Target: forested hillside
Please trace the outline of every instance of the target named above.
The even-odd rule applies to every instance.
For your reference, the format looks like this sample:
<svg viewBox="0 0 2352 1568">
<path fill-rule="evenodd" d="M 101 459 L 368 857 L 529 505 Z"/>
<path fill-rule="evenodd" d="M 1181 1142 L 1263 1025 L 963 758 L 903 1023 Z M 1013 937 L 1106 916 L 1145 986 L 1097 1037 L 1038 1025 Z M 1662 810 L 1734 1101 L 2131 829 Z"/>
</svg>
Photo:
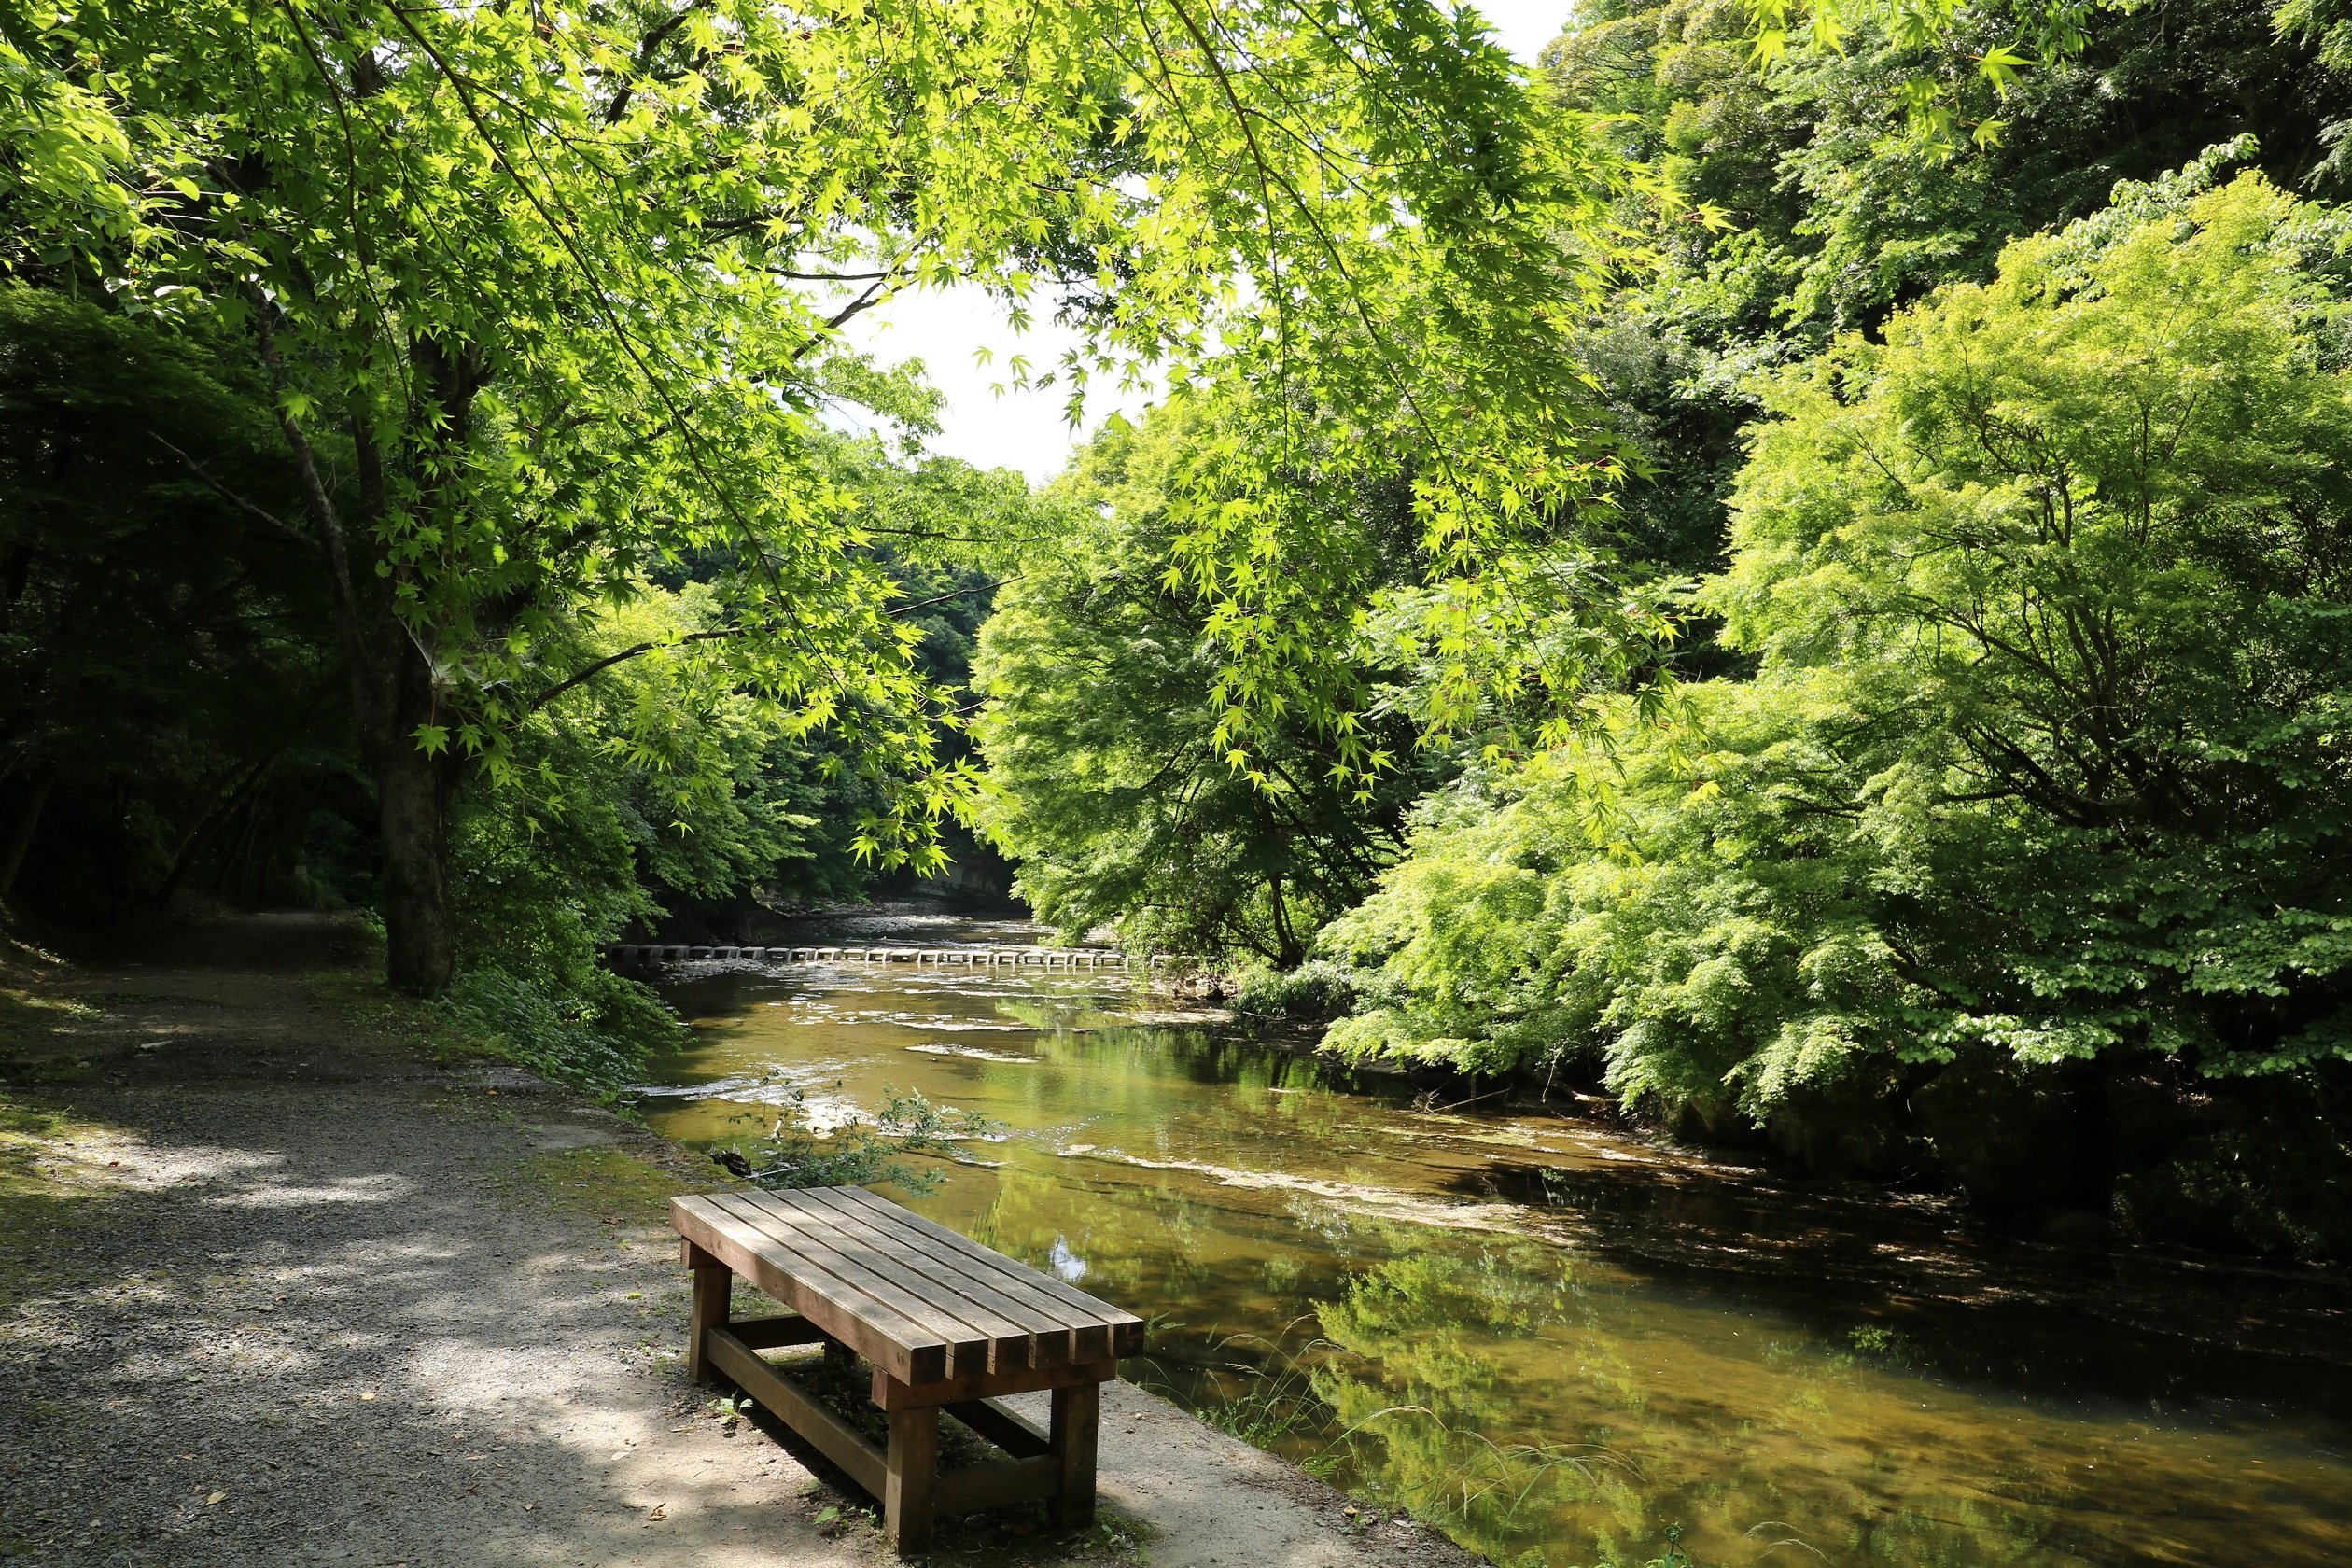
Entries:
<svg viewBox="0 0 2352 1568">
<path fill-rule="evenodd" d="M 1234 972 L 1245 1008 L 1310 1020 L 1337 1053 L 1600 1093 L 1645 1126 L 2022 1211 L 2083 1210 L 2142 1233 L 2332 1258 L 2352 1248 L 2345 646 L 2352 23 L 2321 0 L 2163 7 L 1875 0 L 1583 5 L 1532 71 L 1497 49 L 1476 12 L 1425 4 L 851 4 L 792 15 L 733 0 L 542 7 L 90 3 L 0 19 L 0 899 L 44 930 L 137 921 L 196 899 L 365 907 L 381 928 L 386 978 L 553 1073 L 612 1089 L 676 1021 L 596 954 L 623 933 L 725 931 L 1001 852 L 1041 918 Z M 926 454 L 940 413 L 920 369 L 855 352 L 842 329 L 900 291 L 957 284 L 1074 335 L 1058 362 L 1013 371 L 1064 396 L 1150 385 L 1150 413 L 1108 423 L 1050 487 Z"/>
<path fill-rule="evenodd" d="M 2345 702 L 2347 377 L 2340 126 L 2352 95 L 2311 16 L 2236 4 L 2096 16 L 2079 53 L 1997 84 L 1970 74 L 2006 23 L 1985 16 L 1929 47 L 1872 28 L 1759 74 L 1746 7 L 1600 5 L 1583 8 L 1545 55 L 1544 90 L 1590 114 L 1658 180 L 1644 204 L 1645 260 L 1576 332 L 1573 355 L 1626 444 L 1627 479 L 1581 511 L 1591 571 L 1666 623 L 1646 655 L 1619 661 L 1562 723 L 1518 655 L 1590 631 L 1559 616 L 1520 631 L 1463 616 L 1451 636 L 1491 658 L 1485 689 L 1465 694 L 1394 623 L 1414 594 L 1409 550 L 1366 567 L 1356 617 L 1326 623 L 1395 763 L 1372 788 L 1335 788 L 1304 717 L 1262 781 L 1183 745 L 1217 677 L 1195 616 L 1128 562 L 1155 550 L 1154 451 L 1201 438 L 1170 413 L 1099 441 L 1061 486 L 1103 514 L 1099 542 L 1049 587 L 1024 587 L 982 634 L 995 821 L 1042 913 L 1074 929 L 1107 920 L 1140 941 L 1186 940 L 1258 964 L 1241 1004 L 1324 1021 L 1337 1052 L 1602 1090 L 1649 1124 L 1703 1142 L 1763 1143 L 1800 1169 L 1954 1187 L 1995 1210 L 2085 1210 L 2149 1236 L 2341 1256 L 2352 1173 Z M 1080 669 L 1140 696 L 1127 710 L 1069 710 Z M 1354 503 L 1370 550 L 1385 536 L 1380 491 Z"/>
</svg>

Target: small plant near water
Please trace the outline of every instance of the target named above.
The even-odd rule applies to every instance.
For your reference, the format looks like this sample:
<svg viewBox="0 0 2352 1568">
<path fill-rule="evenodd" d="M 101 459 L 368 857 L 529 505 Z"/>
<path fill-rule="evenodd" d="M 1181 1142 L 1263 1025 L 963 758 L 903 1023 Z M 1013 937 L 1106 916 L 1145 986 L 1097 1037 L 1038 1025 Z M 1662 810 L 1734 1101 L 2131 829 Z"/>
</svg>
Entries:
<svg viewBox="0 0 2352 1568">
<path fill-rule="evenodd" d="M 1854 1356 L 1901 1368 L 1912 1368 L 1923 1362 L 1919 1348 L 1899 1331 L 1878 1324 L 1862 1324 L 1850 1329 L 1848 1336 Z"/>
<path fill-rule="evenodd" d="M 1253 1447 L 1269 1449 L 1330 1424 L 1335 1414 L 1313 1388 L 1312 1362 L 1323 1352 L 1337 1349 L 1329 1340 L 1312 1337 L 1294 1351 L 1283 1344 L 1295 1329 L 1314 1320 L 1310 1313 L 1286 1324 L 1273 1338 L 1243 1331 L 1211 1338 L 1207 1350 L 1206 1378 L 1183 1386 L 1155 1360 L 1138 1358 L 1154 1370 L 1145 1378 L 1130 1379 L 1179 1404 L 1216 1428 Z M 1184 1325 L 1155 1319 L 1150 1326 L 1153 1337 L 1182 1330 Z M 1234 1358 L 1228 1351 L 1252 1347 L 1263 1351 L 1264 1364 Z M 1310 1460 L 1305 1466 L 1318 1474 L 1328 1474 L 1330 1464 L 1318 1471 Z M 1239 1392 L 1222 1397 L 1225 1389 L 1238 1385 Z"/>
<path fill-rule="evenodd" d="M 1678 1522 L 1667 1526 L 1664 1532 L 1664 1549 L 1661 1555 L 1645 1560 L 1638 1564 L 1628 1562 L 1621 1568 L 1697 1568 L 1696 1561 L 1681 1548 L 1682 1525 Z M 1546 1568 L 1548 1560 L 1541 1552 L 1531 1552 L 1514 1561 L 1510 1568 Z M 1618 1564 L 1605 1559 L 1592 1564 L 1592 1568 L 1619 1568 Z"/>
<path fill-rule="evenodd" d="M 819 1127 L 805 1089 L 796 1088 L 766 1133 L 714 1146 L 709 1157 L 734 1174 L 758 1185 L 777 1189 L 889 1183 L 914 1194 L 932 1192 L 943 1179 L 939 1171 L 911 1163 L 911 1157 L 925 1156 L 974 1164 L 958 1146 L 962 1142 L 1001 1136 L 1003 1125 L 979 1113 L 930 1101 L 923 1094 L 886 1092 L 882 1106 L 867 1120 L 857 1114 L 832 1127 Z M 747 1114 L 738 1119 L 758 1126 L 758 1119 Z"/>
<path fill-rule="evenodd" d="M 1234 1335 L 1216 1342 L 1213 1351 L 1245 1340 L 1254 1340 L 1274 1353 L 1280 1365 L 1274 1370 L 1231 1362 L 1221 1363 L 1220 1370 L 1240 1375 L 1249 1379 L 1241 1393 L 1201 1412 L 1212 1424 L 1253 1447 L 1271 1449 L 1296 1435 L 1312 1431 L 1329 1421 L 1330 1408 L 1314 1391 L 1311 1371 L 1304 1357 L 1331 1347 L 1327 1340 L 1313 1339 L 1295 1357 L 1255 1335 Z"/>
</svg>

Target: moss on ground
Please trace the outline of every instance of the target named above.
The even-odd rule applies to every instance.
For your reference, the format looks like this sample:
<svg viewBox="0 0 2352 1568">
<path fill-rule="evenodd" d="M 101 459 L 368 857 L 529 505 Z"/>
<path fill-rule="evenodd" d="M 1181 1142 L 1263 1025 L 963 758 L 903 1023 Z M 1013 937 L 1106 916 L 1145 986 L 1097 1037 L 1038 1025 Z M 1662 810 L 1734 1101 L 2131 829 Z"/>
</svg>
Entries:
<svg viewBox="0 0 2352 1568">
<path fill-rule="evenodd" d="M 124 1135 L 118 1129 L 82 1119 L 18 1093 L 0 1090 L 0 1310 L 76 1276 L 74 1238 L 89 1226 L 103 1220 L 107 1203 L 122 1184 L 113 1174 L 108 1149 L 119 1150 Z"/>
<path fill-rule="evenodd" d="M 438 1065 L 452 1067 L 508 1059 L 493 1042 L 464 1029 L 452 1018 L 421 1001 L 392 991 L 382 980 L 357 971 L 329 971 L 305 975 L 305 983 L 315 999 L 340 1011 L 367 1031 L 410 1049 Z"/>
<path fill-rule="evenodd" d="M 54 993 L 43 976 L 21 965 L 10 965 L 0 976 L 0 1082 L 30 1084 L 79 1082 L 91 1075 L 91 1067 L 74 1044 L 76 1029 L 99 1015 L 98 1009 L 81 999 Z"/>
<path fill-rule="evenodd" d="M 488 1174 L 504 1197 L 547 1212 L 591 1217 L 621 1223 L 666 1225 L 668 1198 L 684 1189 L 678 1173 L 643 1155 L 623 1148 L 602 1146 L 540 1152 Z"/>
</svg>

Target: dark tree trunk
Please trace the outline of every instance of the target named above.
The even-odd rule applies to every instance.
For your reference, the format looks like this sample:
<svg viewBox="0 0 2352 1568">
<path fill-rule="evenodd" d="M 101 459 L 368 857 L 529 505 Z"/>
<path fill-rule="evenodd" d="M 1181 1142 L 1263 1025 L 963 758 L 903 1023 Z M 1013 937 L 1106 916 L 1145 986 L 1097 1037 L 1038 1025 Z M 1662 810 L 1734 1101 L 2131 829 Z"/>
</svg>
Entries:
<svg viewBox="0 0 2352 1568">
<path fill-rule="evenodd" d="M 386 979 L 395 989 L 427 998 L 444 992 L 454 976 L 455 952 L 449 877 L 451 769 L 445 757 L 427 756 L 412 744 L 400 753 L 383 759 L 375 770 L 380 805 L 380 829 L 384 873 L 379 897 L 386 933 Z"/>
<path fill-rule="evenodd" d="M 11 889 L 32 842 L 47 803 L 61 771 L 56 763 L 47 764 L 35 771 L 25 796 L 8 828 L 5 841 L 0 841 L 0 898 L 5 898 Z"/>
<path fill-rule="evenodd" d="M 451 900 L 451 808 L 464 763 L 453 746 L 428 754 L 417 741 L 418 726 L 444 721 L 431 665 L 386 606 L 377 641 L 385 651 L 370 685 L 376 711 L 367 716 L 369 763 L 377 786 L 383 873 L 379 900 L 386 935 L 386 979 L 395 989 L 422 998 L 446 991 L 455 971 L 455 930 Z"/>
<path fill-rule="evenodd" d="M 374 414 L 355 396 L 345 427 L 354 455 L 351 527 L 301 424 L 283 410 L 279 421 L 301 475 L 329 573 L 363 754 L 377 787 L 382 865 L 379 903 L 386 935 L 386 980 L 397 990 L 426 998 L 446 991 L 455 970 L 455 923 L 451 899 L 451 805 L 466 762 L 453 741 L 428 753 L 419 740 L 420 726 L 452 727 L 426 637 L 401 619 L 396 595 L 409 569 L 384 557 L 378 531 L 390 511 L 389 458 L 379 440 Z M 478 350 L 419 337 L 406 346 L 437 417 L 420 421 L 439 446 L 458 447 L 469 438 L 471 402 L 487 377 Z M 273 307 L 257 295 L 255 319 L 260 357 L 274 385 L 284 385 Z M 430 485 L 416 504 L 431 509 Z"/>
<path fill-rule="evenodd" d="M 386 936 L 386 980 L 394 989 L 424 998 L 441 994 L 455 977 L 455 922 L 450 895 L 451 805 L 464 762 L 452 745 L 428 754 L 419 741 L 420 726 L 447 724 L 434 669 L 413 631 L 401 621 L 369 534 L 348 535 L 306 441 L 290 419 L 282 419 L 321 526 L 363 757 L 377 788 L 382 865 L 379 903 Z M 377 455 L 361 428 L 357 433 L 360 516 L 371 523 L 384 510 Z"/>
</svg>

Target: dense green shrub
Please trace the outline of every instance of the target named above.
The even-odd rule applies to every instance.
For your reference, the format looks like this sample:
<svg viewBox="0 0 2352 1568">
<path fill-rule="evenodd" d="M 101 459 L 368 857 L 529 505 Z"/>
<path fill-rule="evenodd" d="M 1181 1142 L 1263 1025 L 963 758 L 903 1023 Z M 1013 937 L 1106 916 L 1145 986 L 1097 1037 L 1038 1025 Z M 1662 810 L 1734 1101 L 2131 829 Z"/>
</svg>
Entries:
<svg viewBox="0 0 2352 1568">
<path fill-rule="evenodd" d="M 1297 965 L 1322 923 L 1365 896 L 1401 844 L 1403 811 L 1440 764 L 1428 753 L 1358 791 L 1337 775 L 1338 737 L 1294 712 L 1272 723 L 1244 767 L 1217 729 L 1224 661 L 1210 632 L 1211 609 L 1169 569 L 1176 472 L 1188 449 L 1220 439 L 1197 413 L 1180 406 L 1156 410 L 1139 426 L 1111 423 L 1055 490 L 1065 514 L 1057 553 L 1003 589 L 981 636 L 973 682 L 987 702 L 973 729 L 990 769 L 982 819 L 997 844 L 1020 861 L 1015 889 L 1041 917 L 1072 937 L 1109 924 L 1130 949 L 1247 956 L 1281 969 Z M 1352 582 L 1365 595 L 1411 559 L 1411 526 L 1403 491 L 1365 495 Z M 1392 713 L 1365 724 L 1381 744 L 1410 756 L 1409 729 Z M 1347 643 L 1353 634 L 1335 623 L 1332 638 Z"/>
<path fill-rule="evenodd" d="M 610 1099 L 638 1081 L 645 1053 L 680 1036 L 683 1026 L 647 987 L 593 967 L 566 975 L 518 974 L 485 965 L 462 971 L 449 992 L 433 1005 L 484 1044 L 543 1077 Z"/>
<path fill-rule="evenodd" d="M 1732 561 L 1700 595 L 1755 674 L 1689 686 L 1677 721 L 1592 734 L 1514 774 L 1462 786 L 1423 809 L 1412 854 L 1328 940 L 1334 954 L 1379 966 L 1401 995 L 1335 1028 L 1337 1047 L 1493 1069 L 1586 1053 L 1631 1099 L 1728 1107 L 1766 1123 L 1801 1093 L 1863 1086 L 1884 1100 L 1953 1065 L 2022 1075 L 2078 1061 L 2118 1071 L 2167 1062 L 2201 1080 L 2320 1074 L 2352 1056 L 2352 399 L 2342 366 L 2334 260 L 2341 224 L 2249 175 L 2215 190 L 2195 176 L 2126 191 L 2112 213 L 2008 250 L 1995 282 L 1957 288 L 1777 381 L 1736 494 Z"/>
<path fill-rule="evenodd" d="M 1350 969 L 1324 959 L 1311 959 L 1288 972 L 1262 966 L 1244 973 L 1230 1004 L 1238 1011 L 1257 1015 L 1319 1023 L 1330 1022 L 1356 1009 L 1375 977 L 1365 972 Z"/>
</svg>

